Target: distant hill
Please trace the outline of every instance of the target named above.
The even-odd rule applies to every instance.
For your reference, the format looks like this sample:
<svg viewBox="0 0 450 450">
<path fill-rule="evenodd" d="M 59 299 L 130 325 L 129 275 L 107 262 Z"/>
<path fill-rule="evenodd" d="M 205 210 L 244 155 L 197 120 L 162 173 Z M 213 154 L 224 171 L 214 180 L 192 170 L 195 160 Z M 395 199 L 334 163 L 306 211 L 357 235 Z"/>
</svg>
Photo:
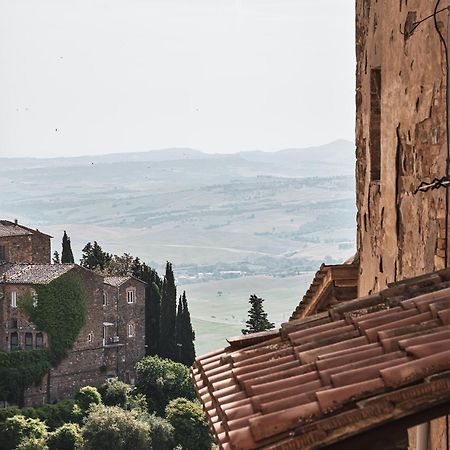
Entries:
<svg viewBox="0 0 450 450">
<path fill-rule="evenodd" d="M 252 173 L 277 174 L 280 168 L 287 176 L 320 176 L 332 168 L 334 175 L 352 175 L 355 156 L 354 143 L 342 139 L 325 145 L 300 149 L 286 149 L 273 152 L 247 151 L 231 154 L 211 154 L 188 148 L 172 148 L 142 152 L 121 153 L 91 156 L 44 158 L 0 158 L 0 170 L 70 167 L 120 163 L 159 163 L 191 161 L 185 167 L 200 166 L 207 168 L 217 165 L 218 160 L 225 172 L 239 167 L 242 172 L 245 168 Z M 204 162 L 210 160 L 210 165 Z M 177 164 L 178 168 L 183 164 Z"/>
</svg>

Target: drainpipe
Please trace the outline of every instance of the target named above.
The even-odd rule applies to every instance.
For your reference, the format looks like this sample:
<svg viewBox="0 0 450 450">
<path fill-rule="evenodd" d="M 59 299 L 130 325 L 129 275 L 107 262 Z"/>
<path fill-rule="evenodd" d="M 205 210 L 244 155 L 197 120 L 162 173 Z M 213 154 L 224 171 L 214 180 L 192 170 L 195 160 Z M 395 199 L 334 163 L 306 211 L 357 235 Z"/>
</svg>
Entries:
<svg viewBox="0 0 450 450">
<path fill-rule="evenodd" d="M 426 422 L 421 424 L 416 427 L 416 450 L 428 450 L 429 428 L 429 422 Z"/>
</svg>

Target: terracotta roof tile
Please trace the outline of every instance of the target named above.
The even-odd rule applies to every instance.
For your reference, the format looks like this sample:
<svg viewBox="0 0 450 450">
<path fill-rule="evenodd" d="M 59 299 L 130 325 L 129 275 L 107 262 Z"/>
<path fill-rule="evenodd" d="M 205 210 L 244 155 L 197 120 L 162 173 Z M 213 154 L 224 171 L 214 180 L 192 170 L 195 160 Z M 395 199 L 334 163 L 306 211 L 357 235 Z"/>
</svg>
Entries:
<svg viewBox="0 0 450 450">
<path fill-rule="evenodd" d="M 76 267 L 76 264 L 12 264 L 2 275 L 2 282 L 13 284 L 47 284 Z"/>
<path fill-rule="evenodd" d="M 396 419 L 396 414 L 412 414 L 419 408 L 429 408 L 450 393 L 450 309 L 449 287 L 450 269 L 398 283 L 379 293 L 333 307 L 328 313 L 296 320 L 283 324 L 278 333 L 268 333 L 266 340 L 262 334 L 255 339 L 235 340 L 240 343 L 238 348 L 234 345 L 204 357 L 197 358 L 192 372 L 199 396 L 202 401 L 220 448 L 228 450 L 266 448 L 278 450 L 336 442 L 344 437 L 349 423 L 353 430 L 365 431 L 370 416 L 371 423 L 382 424 L 384 420 Z M 392 406 L 401 399 L 403 403 L 398 411 Z"/>
</svg>

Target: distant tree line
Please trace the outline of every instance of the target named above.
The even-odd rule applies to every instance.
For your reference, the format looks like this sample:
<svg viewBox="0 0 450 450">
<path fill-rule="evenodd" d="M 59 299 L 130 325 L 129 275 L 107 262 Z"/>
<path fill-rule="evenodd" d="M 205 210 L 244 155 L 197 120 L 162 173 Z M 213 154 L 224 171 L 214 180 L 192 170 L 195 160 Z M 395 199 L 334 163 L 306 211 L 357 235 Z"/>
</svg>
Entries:
<svg viewBox="0 0 450 450">
<path fill-rule="evenodd" d="M 195 334 L 193 330 L 185 291 L 177 298 L 177 290 L 171 262 L 166 263 L 165 274 L 162 279 L 156 271 L 138 258 L 126 253 L 121 256 L 108 253 L 103 250 L 97 241 L 86 243 L 82 251 L 81 266 L 107 276 L 133 276 L 147 283 L 145 294 L 145 333 L 146 355 L 157 356 L 171 359 L 189 366 L 193 364 L 195 357 Z M 74 263 L 70 240 L 65 230 L 62 241 L 62 247 L 61 258 L 56 251 L 53 257 L 53 263 Z"/>
</svg>

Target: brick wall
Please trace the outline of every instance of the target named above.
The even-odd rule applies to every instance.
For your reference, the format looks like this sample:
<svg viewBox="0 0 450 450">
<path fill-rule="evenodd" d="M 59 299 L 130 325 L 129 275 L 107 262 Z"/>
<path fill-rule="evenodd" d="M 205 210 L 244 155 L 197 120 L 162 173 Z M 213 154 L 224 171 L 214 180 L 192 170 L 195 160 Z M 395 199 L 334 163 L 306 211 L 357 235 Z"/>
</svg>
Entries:
<svg viewBox="0 0 450 450">
<path fill-rule="evenodd" d="M 0 246 L 3 246 L 5 250 L 5 260 L 16 263 L 28 263 L 41 264 L 50 263 L 51 257 L 51 248 L 50 237 L 40 233 L 36 232 L 31 235 L 0 237 Z"/>
</svg>

